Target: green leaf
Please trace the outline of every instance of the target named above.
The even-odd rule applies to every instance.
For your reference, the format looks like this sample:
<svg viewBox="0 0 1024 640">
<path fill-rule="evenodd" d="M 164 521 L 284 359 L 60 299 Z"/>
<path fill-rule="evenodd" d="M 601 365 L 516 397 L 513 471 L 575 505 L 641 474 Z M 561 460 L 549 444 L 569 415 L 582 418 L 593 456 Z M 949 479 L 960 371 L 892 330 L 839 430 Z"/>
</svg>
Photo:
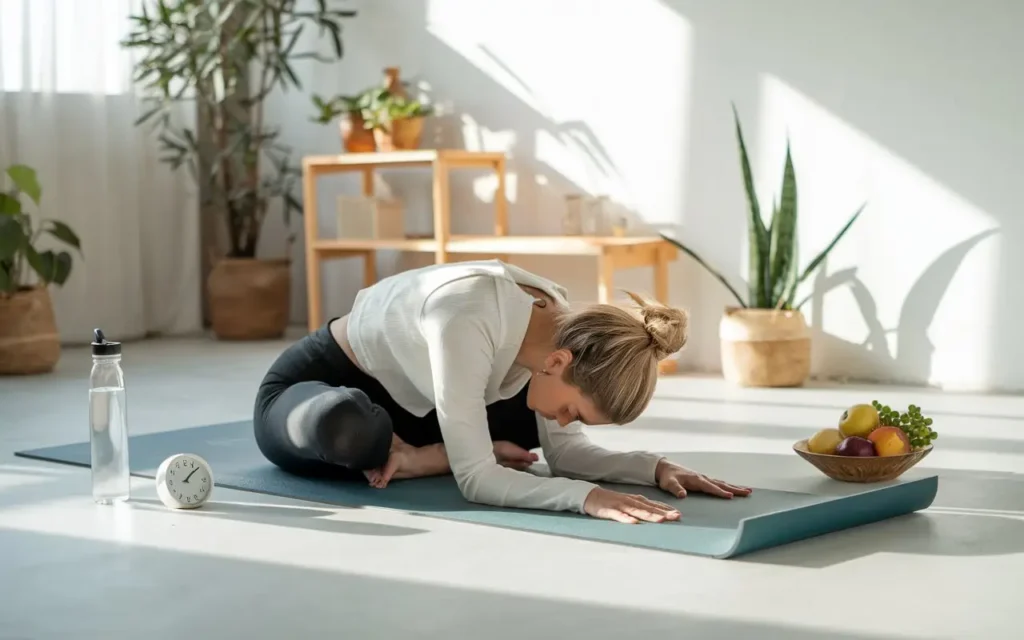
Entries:
<svg viewBox="0 0 1024 640">
<path fill-rule="evenodd" d="M 37 175 L 35 170 L 25 165 L 12 165 L 7 169 L 7 173 L 17 188 L 19 190 L 27 194 L 38 207 L 41 197 L 41 187 L 38 181 Z"/>
<path fill-rule="evenodd" d="M 22 246 L 22 250 L 29 264 L 38 275 L 43 282 L 49 283 L 48 276 L 53 269 L 47 258 L 44 257 L 45 253 L 40 253 L 30 244 L 29 244 L 27 237 Z"/>
<path fill-rule="evenodd" d="M 0 215 L 16 215 L 21 213 L 22 211 L 21 203 L 19 199 L 8 194 L 0 193 Z"/>
<path fill-rule="evenodd" d="M 0 262 L 0 291 L 8 293 L 12 293 L 16 288 L 16 284 L 11 273 L 8 270 L 8 266 Z"/>
<path fill-rule="evenodd" d="M 0 219 L 0 261 L 11 260 L 22 246 L 28 242 L 24 229 L 19 219 L 13 216 L 5 216 Z"/>
<path fill-rule="evenodd" d="M 725 286 L 737 300 L 740 306 L 746 308 L 748 305 L 722 274 L 714 269 L 695 252 L 678 241 L 662 233 L 661 232 L 660 236 L 681 250 L 692 258 Z"/>
<path fill-rule="evenodd" d="M 776 300 L 775 306 L 784 309 L 794 309 L 793 302 L 800 282 L 799 277 L 799 253 L 798 249 L 799 245 L 799 239 L 797 235 L 794 235 L 793 242 L 793 259 L 787 264 L 787 269 L 782 278 L 782 295 L 780 300 Z"/>
<path fill-rule="evenodd" d="M 81 250 L 80 239 L 72 229 L 68 225 L 60 221 L 50 219 L 46 221 L 51 225 L 46 230 L 49 234 L 71 246 L 78 250 L 81 256 Z"/>
<path fill-rule="evenodd" d="M 788 279 L 796 277 L 790 275 L 792 264 L 798 261 L 795 249 L 796 228 L 798 219 L 797 186 L 790 148 L 787 142 L 785 166 L 780 200 L 773 215 L 770 233 L 769 260 L 768 266 L 770 287 L 768 293 L 770 306 L 777 307 L 787 292 Z"/>
<path fill-rule="evenodd" d="M 858 209 L 830 243 L 807 267 L 799 278 L 797 283 L 802 283 L 818 266 L 827 256 L 828 254 L 845 234 L 853 224 L 866 206 L 864 202 Z"/>
<path fill-rule="evenodd" d="M 66 251 L 61 251 L 55 255 L 53 262 L 54 268 L 52 282 L 62 286 L 67 280 L 71 272 L 72 266 L 72 256 Z"/>
<path fill-rule="evenodd" d="M 767 267 L 769 243 L 767 230 L 761 216 L 751 170 L 737 110 L 733 104 L 735 128 L 739 147 L 744 186 L 748 203 L 748 236 L 749 266 L 748 285 L 750 304 L 756 308 L 764 308 L 768 306 L 768 275 Z"/>
</svg>

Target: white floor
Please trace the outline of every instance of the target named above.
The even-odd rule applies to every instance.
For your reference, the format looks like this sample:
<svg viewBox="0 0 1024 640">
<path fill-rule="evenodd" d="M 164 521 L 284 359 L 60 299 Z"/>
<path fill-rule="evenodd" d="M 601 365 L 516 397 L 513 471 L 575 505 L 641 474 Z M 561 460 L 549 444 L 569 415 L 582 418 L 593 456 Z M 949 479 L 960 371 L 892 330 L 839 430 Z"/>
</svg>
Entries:
<svg viewBox="0 0 1024 640">
<path fill-rule="evenodd" d="M 177 638 L 600 638 L 647 637 L 744 639 L 881 638 L 1021 639 L 1014 586 L 1024 573 L 1024 397 L 979 397 L 887 388 L 818 386 L 800 390 L 732 390 L 714 378 L 666 378 L 647 416 L 632 427 L 594 429 L 593 438 L 608 446 L 694 452 L 695 465 L 709 452 L 731 452 L 741 464 L 788 460 L 792 442 L 834 422 L 844 406 L 873 399 L 899 404 L 918 403 L 937 419 L 938 448 L 920 472 L 941 471 L 939 500 L 928 512 L 727 561 L 707 559 L 456 523 L 376 509 L 342 509 L 218 489 L 215 503 L 197 512 L 171 512 L 159 506 L 149 480 L 135 479 L 133 504 L 120 509 L 92 505 L 87 470 L 13 457 L 15 450 L 84 440 L 89 353 L 83 349 L 68 349 L 55 375 L 0 380 L 0 639 Z M 228 344 L 198 339 L 126 344 L 131 430 L 140 433 L 249 418 L 254 385 L 284 343 Z"/>
</svg>

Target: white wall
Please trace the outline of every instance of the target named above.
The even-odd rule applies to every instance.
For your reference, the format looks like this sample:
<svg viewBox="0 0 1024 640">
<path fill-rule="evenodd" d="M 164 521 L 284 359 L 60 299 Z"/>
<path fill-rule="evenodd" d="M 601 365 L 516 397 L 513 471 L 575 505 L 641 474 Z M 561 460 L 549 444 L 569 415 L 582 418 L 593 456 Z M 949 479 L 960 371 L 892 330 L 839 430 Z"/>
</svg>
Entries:
<svg viewBox="0 0 1024 640">
<path fill-rule="evenodd" d="M 425 80 L 447 113 L 430 124 L 428 145 L 505 150 L 510 156 L 511 233 L 557 233 L 561 197 L 569 189 L 608 194 L 656 228 L 672 230 L 738 283 L 744 274 L 745 216 L 730 101 L 739 109 L 764 203 L 778 191 L 787 132 L 791 140 L 800 187 L 800 239 L 805 263 L 829 240 L 862 201 L 869 206 L 808 291 L 819 291 L 804 309 L 815 329 L 814 375 L 927 383 L 960 389 L 1024 389 L 1024 344 L 1015 331 L 1024 307 L 1024 290 L 1012 275 L 1024 273 L 1024 220 L 1014 188 L 1024 175 L 1024 88 L 1018 66 L 1024 59 L 1024 42 L 1016 35 L 1024 21 L 1024 4 L 1014 0 L 905 2 L 631 0 L 476 2 L 469 0 L 382 0 L 354 3 L 361 15 L 345 30 L 346 59 L 336 66 L 307 69 L 308 91 L 353 91 L 378 80 L 382 66 L 399 65 L 404 75 Z M 672 302 L 693 312 L 693 337 L 682 364 L 694 370 L 719 370 L 717 320 L 730 295 L 684 255 L 672 269 Z M 272 110 L 300 154 L 338 152 L 337 128 L 313 125 L 308 96 L 280 96 Z M 492 181 L 479 173 L 453 181 L 456 232 L 486 231 L 490 222 Z M 577 258 L 521 258 L 517 263 L 564 281 L 579 301 L 595 299 L 596 264 Z M 424 170 L 384 173 L 388 184 L 407 201 L 417 230 L 430 231 L 429 175 Z M 358 262 L 339 262 L 324 273 L 328 314 L 345 313 L 362 278 Z M 333 194 L 359 188 L 355 178 L 331 178 L 320 183 L 321 229 L 332 232 Z M 301 241 L 295 245 L 296 321 L 306 318 Z M 430 258 L 382 255 L 379 268 L 382 275 Z M 649 273 L 629 272 L 617 284 L 649 291 Z M 266 239 L 267 252 L 280 251 L 281 234 L 270 227 Z"/>
</svg>

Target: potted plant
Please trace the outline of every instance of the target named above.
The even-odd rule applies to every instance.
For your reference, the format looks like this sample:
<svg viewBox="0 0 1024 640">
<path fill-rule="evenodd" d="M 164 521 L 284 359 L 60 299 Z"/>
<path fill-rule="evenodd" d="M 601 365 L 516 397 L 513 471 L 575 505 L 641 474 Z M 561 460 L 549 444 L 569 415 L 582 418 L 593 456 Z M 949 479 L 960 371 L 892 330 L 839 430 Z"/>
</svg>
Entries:
<svg viewBox="0 0 1024 640">
<path fill-rule="evenodd" d="M 364 114 L 369 105 L 370 91 L 364 91 L 354 96 L 337 96 L 330 99 L 325 99 L 318 95 L 314 94 L 312 100 L 318 112 L 312 120 L 321 124 L 327 124 L 339 117 L 339 126 L 344 150 L 349 153 L 372 152 L 376 151 L 376 143 L 372 129 L 368 126 Z"/>
<path fill-rule="evenodd" d="M 27 196 L 38 208 L 42 193 L 35 170 L 25 165 L 14 165 L 7 168 L 6 175 L 13 185 L 11 189 L 0 193 L 0 374 L 19 375 L 48 373 L 53 370 L 60 358 L 61 345 L 49 289 L 50 285 L 62 286 L 69 278 L 72 268 L 72 254 L 65 250 L 42 249 L 40 242 L 43 234 L 81 252 L 79 237 L 66 223 L 44 217 L 35 222 L 23 206 L 22 195 Z"/>
<path fill-rule="evenodd" d="M 330 8 L 328 0 L 302 6 L 294 0 L 161 0 L 158 9 L 131 15 L 132 29 L 121 45 L 138 53 L 133 80 L 142 87 L 151 106 L 136 123 L 154 123 L 163 157 L 175 170 L 186 166 L 198 181 L 204 203 L 219 214 L 218 232 L 227 236 L 225 255 L 216 261 L 205 283 L 213 332 L 220 339 L 267 339 L 281 336 L 289 322 L 290 294 L 290 260 L 257 257 L 257 250 L 264 221 L 272 207 L 280 207 L 288 225 L 292 213 L 301 213 L 301 205 L 294 192 L 302 172 L 291 160 L 291 150 L 279 142 L 280 130 L 266 122 L 264 100 L 276 90 L 303 89 L 292 64 L 302 59 L 329 63 L 342 58 L 342 19 L 354 16 L 355 12 Z M 299 50 L 300 34 L 309 26 L 329 35 L 332 47 L 331 56 Z M 198 117 L 198 127 L 192 128 L 175 123 L 175 108 L 183 106 Z"/>
<path fill-rule="evenodd" d="M 812 274 L 858 218 L 865 205 L 861 205 L 828 245 L 804 269 L 800 270 L 797 237 L 798 214 L 797 181 L 788 142 L 780 198 L 773 208 L 773 215 L 767 227 L 764 222 L 757 199 L 739 118 L 734 107 L 733 112 L 747 203 L 749 258 L 746 300 L 742 297 L 721 273 L 711 267 L 694 251 L 676 239 L 660 234 L 714 275 L 736 298 L 738 305 L 726 307 L 719 328 L 723 374 L 728 381 L 744 386 L 775 387 L 801 386 L 810 375 L 811 334 L 800 309 L 811 296 L 796 302 L 797 288 Z"/>
<path fill-rule="evenodd" d="M 378 151 L 414 150 L 420 147 L 425 118 L 433 114 L 433 107 L 405 95 L 394 93 L 385 87 L 373 91 L 366 117 L 367 126 L 372 129 Z"/>
</svg>

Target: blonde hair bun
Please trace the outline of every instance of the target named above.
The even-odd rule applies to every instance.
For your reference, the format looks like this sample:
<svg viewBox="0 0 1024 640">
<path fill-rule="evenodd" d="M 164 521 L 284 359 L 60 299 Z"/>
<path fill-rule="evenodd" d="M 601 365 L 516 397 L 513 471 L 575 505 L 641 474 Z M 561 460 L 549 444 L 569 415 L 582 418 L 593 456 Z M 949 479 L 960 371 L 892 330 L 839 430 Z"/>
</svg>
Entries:
<svg viewBox="0 0 1024 640">
<path fill-rule="evenodd" d="M 673 308 L 657 303 L 653 303 L 642 298 L 633 292 L 624 291 L 638 305 L 644 323 L 644 327 L 651 339 L 651 347 L 657 360 L 661 360 L 682 349 L 688 340 L 688 313 L 681 309 Z"/>
</svg>

